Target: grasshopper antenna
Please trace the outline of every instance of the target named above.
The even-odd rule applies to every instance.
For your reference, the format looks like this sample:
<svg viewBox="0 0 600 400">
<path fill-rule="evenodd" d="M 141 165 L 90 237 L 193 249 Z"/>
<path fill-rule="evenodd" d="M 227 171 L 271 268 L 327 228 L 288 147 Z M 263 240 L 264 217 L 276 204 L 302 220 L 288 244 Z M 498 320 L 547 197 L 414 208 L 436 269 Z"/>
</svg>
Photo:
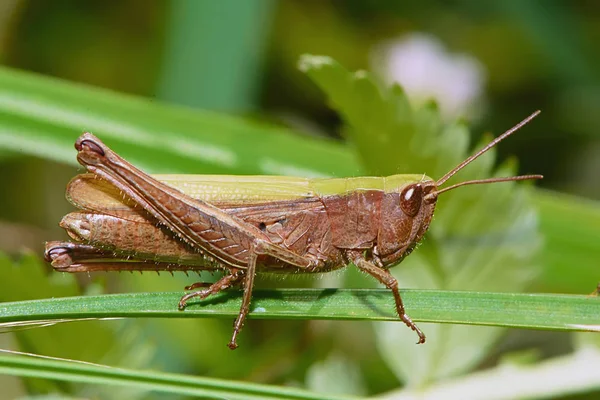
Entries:
<svg viewBox="0 0 600 400">
<path fill-rule="evenodd" d="M 490 149 L 525 125 L 538 115 L 541 111 L 537 110 L 522 121 L 493 140 L 487 145 L 475 154 L 469 157 L 447 173 L 435 183 L 437 188 L 442 185 L 459 171 L 485 153 Z M 521 175 L 523 176 L 504 177 L 483 179 L 461 182 L 431 193 L 428 195 L 434 195 L 436 196 L 442 193 L 465 185 L 482 184 L 501 182 L 526 180 L 535 179 L 542 179 L 543 175 Z"/>
</svg>

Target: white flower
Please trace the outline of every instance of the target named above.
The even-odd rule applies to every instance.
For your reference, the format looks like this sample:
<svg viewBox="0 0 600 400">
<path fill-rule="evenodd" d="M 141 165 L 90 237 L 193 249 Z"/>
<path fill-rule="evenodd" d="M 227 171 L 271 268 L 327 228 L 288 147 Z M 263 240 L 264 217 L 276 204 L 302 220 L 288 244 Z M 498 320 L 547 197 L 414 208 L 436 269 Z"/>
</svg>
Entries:
<svg viewBox="0 0 600 400">
<path fill-rule="evenodd" d="M 427 35 L 416 33 L 398 41 L 392 41 L 384 44 L 375 49 L 373 56 L 374 69 L 379 71 L 387 81 L 397 82 L 402 86 L 413 103 L 419 104 L 432 99 L 438 103 L 441 113 L 445 119 L 454 119 L 458 117 L 469 116 L 480 112 L 483 98 L 483 87 L 486 77 L 484 66 L 473 57 L 465 54 L 449 54 L 437 38 Z"/>
</svg>

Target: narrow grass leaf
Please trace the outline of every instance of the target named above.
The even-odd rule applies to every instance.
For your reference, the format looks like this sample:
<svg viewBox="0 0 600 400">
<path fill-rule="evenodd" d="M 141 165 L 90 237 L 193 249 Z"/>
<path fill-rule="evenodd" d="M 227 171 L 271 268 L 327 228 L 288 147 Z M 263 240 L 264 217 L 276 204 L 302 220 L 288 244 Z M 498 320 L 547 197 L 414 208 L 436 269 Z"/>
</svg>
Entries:
<svg viewBox="0 0 600 400">
<path fill-rule="evenodd" d="M 405 290 L 401 293 L 414 320 L 424 322 L 448 323 L 573 331 L 595 330 L 600 321 L 600 297 L 569 295 L 418 290 Z M 182 292 L 116 294 L 95 296 L 81 296 L 0 303 L 0 323 L 13 323 L 17 321 L 26 321 L 101 318 L 194 318 L 235 317 L 239 312 L 241 292 L 233 291 L 219 294 L 202 302 L 191 302 L 184 312 L 176 308 Z M 279 289 L 279 290 L 255 290 L 250 315 L 250 319 L 311 319 L 397 321 L 392 295 L 387 289 Z"/>
<path fill-rule="evenodd" d="M 154 391 L 207 398 L 238 400 L 273 399 L 290 399 L 304 400 L 315 399 L 348 400 L 350 397 L 328 396 L 309 392 L 301 389 L 224 380 L 219 379 L 151 371 L 124 369 L 95 364 L 83 363 L 67 360 L 52 360 L 34 357 L 20 356 L 6 356 L 0 355 L 0 373 L 28 377 L 32 377 L 91 384 L 134 387 L 143 390 Z"/>
</svg>

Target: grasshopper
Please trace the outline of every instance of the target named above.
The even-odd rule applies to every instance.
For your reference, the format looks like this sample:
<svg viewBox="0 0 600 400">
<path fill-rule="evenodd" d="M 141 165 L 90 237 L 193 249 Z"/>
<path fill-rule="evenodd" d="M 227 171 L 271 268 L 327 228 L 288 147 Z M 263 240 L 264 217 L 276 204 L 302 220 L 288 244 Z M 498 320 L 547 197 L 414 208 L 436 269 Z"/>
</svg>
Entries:
<svg viewBox="0 0 600 400">
<path fill-rule="evenodd" d="M 394 175 L 386 177 L 328 178 L 310 179 L 272 176 L 160 175 L 151 177 L 127 162 L 90 133 L 85 133 L 76 141 L 77 159 L 89 173 L 76 176 L 68 185 L 66 198 L 80 210 L 64 217 L 60 224 L 75 242 L 46 242 L 45 257 L 57 271 L 74 272 L 104 270 L 168 270 L 224 270 L 225 275 L 214 284 L 196 283 L 186 287 L 189 292 L 180 299 L 179 307 L 182 311 L 192 298 L 203 299 L 234 286 L 243 286 L 242 303 L 228 347 L 237 348 L 237 338 L 249 311 L 255 275 L 261 272 L 292 273 L 311 273 L 332 271 L 353 264 L 391 290 L 399 318 L 418 335 L 418 343 L 425 343 L 425 336 L 405 311 L 396 280 L 388 269 L 410 254 L 429 227 L 439 195 L 465 185 L 535 179 L 541 179 L 542 175 L 527 175 L 466 181 L 440 188 L 453 175 L 534 118 L 537 111 L 469 157 L 436 181 L 424 175 Z"/>
</svg>

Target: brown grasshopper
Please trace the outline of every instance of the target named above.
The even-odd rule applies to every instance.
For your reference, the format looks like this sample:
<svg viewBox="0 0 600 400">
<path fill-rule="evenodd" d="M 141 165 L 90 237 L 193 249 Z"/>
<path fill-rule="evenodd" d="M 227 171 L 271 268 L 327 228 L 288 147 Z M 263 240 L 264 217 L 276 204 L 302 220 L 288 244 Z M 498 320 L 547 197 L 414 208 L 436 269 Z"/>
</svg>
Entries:
<svg viewBox="0 0 600 400">
<path fill-rule="evenodd" d="M 91 174 L 78 175 L 69 183 L 67 198 L 81 210 L 65 216 L 60 224 L 76 242 L 47 242 L 45 257 L 57 271 L 75 272 L 99 270 L 225 270 L 225 275 L 214 284 L 195 283 L 185 290 L 202 289 L 183 295 L 178 306 L 183 310 L 189 300 L 196 297 L 202 299 L 236 285 L 243 286 L 242 306 L 235 322 L 229 347 L 235 350 L 237 336 L 242 328 L 249 309 L 256 272 L 303 273 L 327 272 L 353 264 L 392 290 L 398 315 L 403 322 L 418 334 L 420 343 L 425 343 L 425 336 L 406 313 L 398 288 L 398 283 L 388 269 L 410 254 L 429 227 L 439 194 L 466 185 L 534 179 L 542 179 L 541 174 L 465 181 L 442 189 L 438 188 L 460 170 L 535 117 L 539 110 L 485 146 L 436 181 L 424 175 L 396 175 L 384 177 L 317 179 L 259 176 L 149 176 L 120 157 L 90 133 L 85 133 L 76 141 L 77 159 Z"/>
</svg>

